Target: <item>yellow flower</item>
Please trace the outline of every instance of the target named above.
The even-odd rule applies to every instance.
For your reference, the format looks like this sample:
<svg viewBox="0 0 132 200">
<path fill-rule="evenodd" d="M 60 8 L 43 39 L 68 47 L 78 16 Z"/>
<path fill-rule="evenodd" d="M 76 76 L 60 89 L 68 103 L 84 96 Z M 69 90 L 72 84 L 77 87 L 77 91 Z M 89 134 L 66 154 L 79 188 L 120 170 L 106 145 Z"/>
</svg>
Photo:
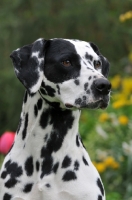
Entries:
<svg viewBox="0 0 132 200">
<path fill-rule="evenodd" d="M 127 20 L 132 18 L 132 11 L 129 11 L 125 13 L 120 15 L 119 18 L 120 22 L 123 22 Z"/>
<path fill-rule="evenodd" d="M 102 162 L 98 162 L 100 163 L 93 162 L 94 165 L 99 173 L 101 173 L 105 171 L 106 169 L 106 167 L 104 163 Z"/>
<path fill-rule="evenodd" d="M 115 76 L 111 79 L 112 89 L 118 89 L 120 87 L 121 83 L 121 77 L 118 75 Z"/>
<path fill-rule="evenodd" d="M 128 105 L 128 103 L 126 99 L 121 99 L 116 101 L 112 104 L 113 108 L 117 109 L 122 107 Z"/>
<path fill-rule="evenodd" d="M 122 13 L 119 17 L 120 22 L 124 22 L 125 20 L 125 18 L 123 14 Z"/>
<path fill-rule="evenodd" d="M 112 165 L 115 160 L 112 156 L 108 156 L 104 161 L 106 167 L 107 165 L 107 167 Z"/>
<path fill-rule="evenodd" d="M 113 161 L 112 168 L 114 169 L 118 169 L 120 167 L 119 163 L 115 161 L 114 163 Z"/>
<path fill-rule="evenodd" d="M 104 122 L 108 120 L 109 118 L 109 117 L 108 113 L 102 113 L 99 117 L 99 121 L 102 122 Z"/>
<path fill-rule="evenodd" d="M 108 156 L 104 161 L 105 166 L 108 167 L 115 169 L 119 168 L 119 163 L 115 161 L 115 160 L 112 156 Z"/>
<path fill-rule="evenodd" d="M 128 95 L 130 95 L 132 92 L 132 78 L 124 78 L 122 84 L 122 90 L 125 96 Z"/>
<path fill-rule="evenodd" d="M 118 120 L 121 125 L 127 125 L 129 120 L 127 116 L 123 115 L 119 117 Z"/>
</svg>

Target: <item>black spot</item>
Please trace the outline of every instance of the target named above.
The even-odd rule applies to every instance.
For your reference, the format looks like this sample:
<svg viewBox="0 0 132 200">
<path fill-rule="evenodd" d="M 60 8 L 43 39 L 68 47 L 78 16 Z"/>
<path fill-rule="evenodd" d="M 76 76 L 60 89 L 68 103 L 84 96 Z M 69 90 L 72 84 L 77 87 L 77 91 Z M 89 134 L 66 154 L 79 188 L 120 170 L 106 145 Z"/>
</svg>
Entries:
<svg viewBox="0 0 132 200">
<path fill-rule="evenodd" d="M 46 103 L 50 104 L 49 105 L 57 110 L 60 109 L 60 103 L 58 102 L 51 102 L 45 99 Z"/>
<path fill-rule="evenodd" d="M 60 94 L 60 88 L 58 84 L 57 86 L 56 86 L 58 90 L 58 94 Z"/>
<path fill-rule="evenodd" d="M 45 86 L 45 84 L 43 80 L 41 86 L 43 89 Z"/>
<path fill-rule="evenodd" d="M 93 70 L 89 67 L 87 67 L 87 69 L 92 71 Z M 91 66 L 91 62 L 89 61 L 88 62 Z"/>
<path fill-rule="evenodd" d="M 51 117 L 50 124 L 52 124 L 53 128 L 53 130 L 50 135 L 50 137 L 47 142 L 47 147 L 46 147 L 49 151 L 51 154 L 53 151 L 55 152 L 59 150 L 62 145 L 64 138 L 68 131 L 68 129 L 72 128 L 74 117 L 72 116 L 72 112 L 68 110 L 60 111 L 62 110 L 57 110 L 57 113 L 55 109 L 51 109 L 53 110 L 50 110 L 50 115 Z"/>
<path fill-rule="evenodd" d="M 74 171 L 69 170 L 67 171 L 66 171 L 62 178 L 63 181 L 67 181 L 76 180 L 77 178 L 77 177 Z"/>
<path fill-rule="evenodd" d="M 79 165 L 80 166 L 78 161 L 76 160 L 74 164 L 74 170 L 78 171 L 77 170 L 79 169 Z"/>
<path fill-rule="evenodd" d="M 57 162 L 53 167 L 53 169 L 52 169 L 54 173 L 58 173 L 57 172 L 59 166 L 59 162 Z"/>
<path fill-rule="evenodd" d="M 92 77 L 91 76 L 87 79 L 90 80 L 91 80 Z"/>
<path fill-rule="evenodd" d="M 11 160 L 8 160 L 5 164 L 5 168 L 6 168 L 11 164 Z"/>
<path fill-rule="evenodd" d="M 25 169 L 27 176 L 32 176 L 34 170 L 33 161 L 33 157 L 31 156 L 29 157 L 28 157 L 25 163 Z"/>
<path fill-rule="evenodd" d="M 44 110 L 42 113 L 41 117 L 40 118 L 40 125 L 43 129 L 48 125 L 49 115 L 50 115 L 49 110 L 44 111 L 46 110 Z"/>
<path fill-rule="evenodd" d="M 23 141 L 24 140 L 26 136 L 28 123 L 28 112 L 25 117 L 24 130 L 23 128 L 22 136 Z"/>
<path fill-rule="evenodd" d="M 59 150 L 62 145 L 64 138 L 70 128 L 72 128 L 72 126 L 74 118 L 72 115 L 72 112 L 70 110 L 66 110 L 62 111 L 63 110 L 57 110 L 57 111 L 54 109 L 49 109 L 43 112 L 40 121 L 40 126 L 41 124 L 42 128 L 45 128 L 49 121 L 49 124 L 51 124 L 53 129 L 52 130 L 47 141 L 47 143 L 45 147 L 41 149 L 41 156 L 43 157 L 45 156 L 45 151 L 48 150 L 46 153 L 47 155 L 47 153 L 51 155 L 52 152 L 55 152 Z"/>
<path fill-rule="evenodd" d="M 82 101 L 82 100 L 83 99 L 79 98 L 75 100 L 75 104 L 79 104 L 80 105 Z"/>
<path fill-rule="evenodd" d="M 46 134 L 44 138 L 45 143 L 46 142 L 48 138 L 48 134 Z"/>
<path fill-rule="evenodd" d="M 5 183 L 5 187 L 10 188 L 14 187 L 17 183 L 18 182 L 16 178 L 11 178 Z"/>
<path fill-rule="evenodd" d="M 50 86 L 45 86 L 46 91 L 49 96 L 54 97 L 55 93 L 55 90 Z"/>
<path fill-rule="evenodd" d="M 37 118 L 38 113 L 38 109 L 36 105 L 34 107 L 34 114 Z"/>
<path fill-rule="evenodd" d="M 100 195 L 98 195 L 98 200 L 102 200 L 102 196 Z"/>
<path fill-rule="evenodd" d="M 43 95 L 47 95 L 46 91 L 44 90 L 46 89 L 40 88 L 40 90 Z"/>
<path fill-rule="evenodd" d="M 35 95 L 36 93 L 28 93 L 30 97 L 36 96 Z"/>
<path fill-rule="evenodd" d="M 23 100 L 25 104 L 27 101 L 28 94 L 26 90 L 24 97 L 24 100 Z"/>
<path fill-rule="evenodd" d="M 93 57 L 86 52 L 85 57 L 86 59 L 92 61 L 93 59 Z"/>
<path fill-rule="evenodd" d="M 5 176 L 6 178 L 9 173 L 10 177 L 7 181 L 6 180 L 5 187 L 10 188 L 14 187 L 18 181 L 17 182 L 17 178 L 21 176 L 23 172 L 22 171 L 22 167 L 18 166 L 18 164 L 14 162 L 11 163 L 11 160 L 10 160 L 6 162 L 5 165 L 5 170 L 2 174 L 3 179 Z"/>
<path fill-rule="evenodd" d="M 17 135 L 19 131 L 22 123 L 22 119 L 20 118 L 17 130 Z"/>
<path fill-rule="evenodd" d="M 104 189 L 102 184 L 99 178 L 97 180 L 97 184 L 103 196 L 104 196 Z"/>
<path fill-rule="evenodd" d="M 52 87 L 47 85 L 47 87 L 44 82 L 42 82 L 40 92 L 41 90 L 42 94 L 52 96 L 50 97 L 54 97 L 55 91 Z"/>
<path fill-rule="evenodd" d="M 77 85 L 81 84 L 80 83 L 78 79 L 77 79 L 73 82 Z"/>
<path fill-rule="evenodd" d="M 84 90 L 87 91 L 88 87 L 88 85 L 90 84 L 86 83 L 84 85 Z"/>
<path fill-rule="evenodd" d="M 40 166 L 40 165 L 39 161 L 36 161 L 36 170 L 38 173 Z"/>
<path fill-rule="evenodd" d="M 28 193 L 32 190 L 33 184 L 31 183 L 27 184 L 24 186 L 23 192 L 25 193 Z"/>
<path fill-rule="evenodd" d="M 85 61 L 82 62 L 86 65 L 87 65 Z"/>
<path fill-rule="evenodd" d="M 37 103 L 38 110 L 40 110 L 42 107 L 43 100 L 40 98 Z"/>
<path fill-rule="evenodd" d="M 6 170 L 5 172 L 4 170 L 1 175 L 1 178 L 4 179 L 6 178 L 7 174 Z"/>
<path fill-rule="evenodd" d="M 42 167 L 41 170 L 42 172 L 40 177 L 42 180 L 43 176 L 48 175 L 52 172 L 53 163 L 53 159 L 52 156 L 48 155 L 47 155 L 44 159 L 42 163 Z"/>
<path fill-rule="evenodd" d="M 3 197 L 3 200 L 11 200 L 12 196 L 10 194 L 6 193 L 5 193 Z"/>
<path fill-rule="evenodd" d="M 76 144 L 79 148 L 80 145 L 79 140 L 79 136 L 77 134 L 76 139 Z"/>
<path fill-rule="evenodd" d="M 71 42 L 61 39 L 56 39 L 49 41 L 49 45 L 45 56 L 45 62 L 44 73 L 48 80 L 55 83 L 61 83 L 67 80 L 74 79 L 78 77 L 79 77 L 80 73 L 81 66 L 80 63 L 80 57 L 75 48 L 75 44 L 74 46 Z M 73 65 L 69 68 L 66 67 L 62 65 L 61 61 L 66 59 L 66 57 L 69 58 L 72 64 Z"/>
<path fill-rule="evenodd" d="M 85 165 L 89 165 L 87 161 L 84 156 L 82 158 Z"/>
<path fill-rule="evenodd" d="M 92 77 L 96 79 L 98 77 L 96 76 Z"/>
<path fill-rule="evenodd" d="M 90 90 L 88 90 L 87 89 L 86 94 L 90 94 Z"/>
<path fill-rule="evenodd" d="M 41 158 L 43 158 L 49 155 L 50 154 L 48 149 L 44 146 L 43 146 L 41 150 Z"/>
<path fill-rule="evenodd" d="M 84 96 L 82 97 L 83 101 L 86 101 L 86 96 Z"/>
<path fill-rule="evenodd" d="M 65 156 L 65 158 L 63 160 L 62 164 L 62 168 L 66 168 L 70 166 L 71 164 L 71 158 L 69 156 Z"/>
<path fill-rule="evenodd" d="M 49 185 L 48 183 L 44 185 L 48 188 L 52 187 L 50 185 L 50 184 Z"/>
</svg>

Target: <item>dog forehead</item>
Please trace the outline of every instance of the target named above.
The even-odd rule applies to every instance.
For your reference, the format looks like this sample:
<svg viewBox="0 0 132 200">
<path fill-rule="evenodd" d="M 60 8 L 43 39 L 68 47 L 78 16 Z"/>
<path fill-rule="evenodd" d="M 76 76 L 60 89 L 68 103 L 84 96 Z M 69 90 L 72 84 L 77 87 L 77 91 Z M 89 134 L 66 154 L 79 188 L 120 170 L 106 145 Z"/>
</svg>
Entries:
<svg viewBox="0 0 132 200">
<path fill-rule="evenodd" d="M 67 39 L 57 38 L 53 38 L 55 39 L 50 39 L 50 41 L 52 41 L 50 45 L 50 50 L 53 54 L 54 51 L 55 54 L 62 53 L 75 53 L 79 55 L 79 56 L 83 58 L 87 54 L 93 56 L 96 60 L 98 57 L 98 56 L 95 52 L 91 46 L 89 42 L 81 41 L 82 40 Z"/>
<path fill-rule="evenodd" d="M 64 53 L 62 52 L 66 53 L 71 52 L 77 53 L 75 47 L 75 45 L 68 40 L 60 38 L 53 38 L 55 39 L 50 39 L 50 44 L 48 50 L 48 52 L 57 54 L 60 53 Z"/>
<path fill-rule="evenodd" d="M 95 58 L 95 59 L 99 57 L 98 56 L 95 52 L 91 46 L 89 42 L 87 42 L 79 40 L 74 40 L 66 39 L 64 40 L 71 42 L 69 43 L 73 44 L 76 50 L 77 54 L 81 55 L 80 56 L 80 57 L 84 57 L 87 53 Z"/>
</svg>

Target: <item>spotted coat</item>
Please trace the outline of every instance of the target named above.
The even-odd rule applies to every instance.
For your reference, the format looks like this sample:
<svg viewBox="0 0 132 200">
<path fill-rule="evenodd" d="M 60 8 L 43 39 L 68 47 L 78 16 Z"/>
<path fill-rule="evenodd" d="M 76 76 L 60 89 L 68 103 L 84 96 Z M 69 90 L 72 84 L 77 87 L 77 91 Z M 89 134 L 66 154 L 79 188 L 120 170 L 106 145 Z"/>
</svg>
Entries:
<svg viewBox="0 0 132 200">
<path fill-rule="evenodd" d="M 44 39 L 38 39 L 33 44 L 25 46 L 14 51 L 11 55 L 16 75 L 26 89 L 20 119 L 13 146 L 4 161 L 0 174 L 0 200 L 72 200 L 105 200 L 105 194 L 103 185 L 99 175 L 92 163 L 88 154 L 85 149 L 78 132 L 78 128 L 79 120 L 82 108 L 88 108 L 93 109 L 102 108 L 106 108 L 109 102 L 109 97 L 111 85 L 107 79 L 109 68 L 109 64 L 106 58 L 100 54 L 98 47 L 95 44 L 77 40 L 57 39 L 46 40 Z"/>
</svg>

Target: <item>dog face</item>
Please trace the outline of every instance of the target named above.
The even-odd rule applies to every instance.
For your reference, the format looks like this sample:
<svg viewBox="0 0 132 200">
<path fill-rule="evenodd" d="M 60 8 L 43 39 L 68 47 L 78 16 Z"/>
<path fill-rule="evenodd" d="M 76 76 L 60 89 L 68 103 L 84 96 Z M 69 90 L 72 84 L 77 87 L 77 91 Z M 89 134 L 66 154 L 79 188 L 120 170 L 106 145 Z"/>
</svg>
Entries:
<svg viewBox="0 0 132 200">
<path fill-rule="evenodd" d="M 108 76 L 109 68 L 109 64 L 106 58 L 101 55 L 97 46 L 92 43 L 77 40 L 57 39 L 53 39 L 49 40 L 39 39 L 32 44 L 23 47 L 14 51 L 11 55 L 15 69 L 16 75 L 24 85 L 29 92 L 30 93 L 36 93 L 38 90 L 42 97 L 52 105 L 57 105 L 62 108 L 74 109 L 87 108 L 103 108 L 107 107 L 109 100 L 109 96 L 111 85 L 106 78 Z"/>
</svg>

